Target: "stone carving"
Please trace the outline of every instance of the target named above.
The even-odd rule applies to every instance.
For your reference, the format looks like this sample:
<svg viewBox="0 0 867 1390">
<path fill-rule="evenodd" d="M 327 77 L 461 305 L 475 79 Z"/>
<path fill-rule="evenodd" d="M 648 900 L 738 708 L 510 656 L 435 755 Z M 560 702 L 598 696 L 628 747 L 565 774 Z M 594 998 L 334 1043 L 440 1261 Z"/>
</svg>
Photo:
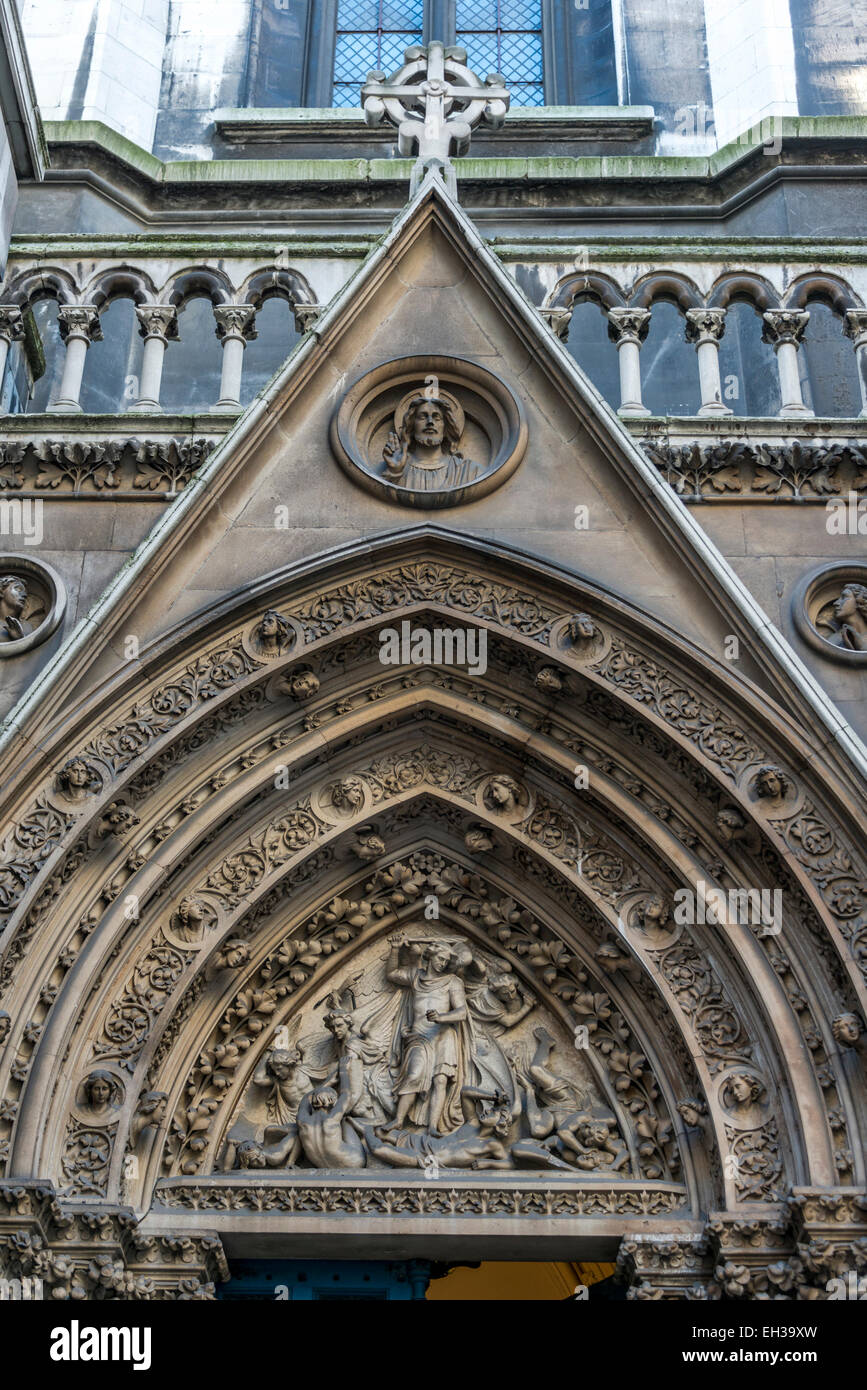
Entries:
<svg viewBox="0 0 867 1390">
<path fill-rule="evenodd" d="M 140 823 L 140 819 L 126 803 L 118 800 L 110 803 L 103 812 L 97 824 L 96 831 L 96 837 L 101 840 L 110 837 L 121 838 Z"/>
<path fill-rule="evenodd" d="M 428 508 L 450 505 L 483 495 L 514 471 L 525 451 L 527 429 L 521 404 L 505 383 L 477 364 L 458 359 L 432 357 L 389 362 L 369 373 L 349 391 L 332 422 L 332 444 L 340 462 L 355 480 L 392 501 Z"/>
<path fill-rule="evenodd" d="M 848 665 L 863 666 L 867 661 L 867 566 L 846 562 L 838 562 L 808 573 L 797 585 L 792 598 L 792 614 L 801 636 L 825 657 Z"/>
<path fill-rule="evenodd" d="M 320 689 L 320 681 L 317 675 L 309 668 L 304 668 L 294 672 L 285 679 L 284 686 L 287 694 L 300 703 L 304 702 L 314 697 Z"/>
<path fill-rule="evenodd" d="M 164 1091 L 146 1091 L 141 1094 L 130 1128 L 129 1145 L 131 1150 L 135 1149 L 148 1130 L 157 1131 L 166 1118 L 168 1097 Z"/>
<path fill-rule="evenodd" d="M 629 925 L 639 932 L 645 944 L 651 947 L 667 946 L 672 944 L 675 929 L 670 906 L 662 895 L 654 893 L 635 906 L 629 917 Z"/>
<path fill-rule="evenodd" d="M 215 439 L 157 438 L 146 439 L 113 437 L 105 439 L 46 439 L 8 442 L 0 446 L 0 461 L 10 472 L 0 472 L 0 491 L 23 488 L 72 498 L 109 492 L 113 501 L 129 498 L 136 493 L 163 494 L 167 501 L 184 488 L 215 447 Z"/>
<path fill-rule="evenodd" d="M 720 1086 L 720 1099 L 727 1111 L 730 1124 L 740 1130 L 757 1129 L 766 1121 L 768 1110 L 767 1089 L 758 1076 L 750 1072 L 736 1072 L 725 1077 Z"/>
<path fill-rule="evenodd" d="M 365 802 L 365 789 L 363 781 L 358 777 L 353 775 L 349 775 L 341 778 L 331 789 L 330 798 L 332 805 L 338 810 L 347 814 L 353 814 L 361 809 Z"/>
<path fill-rule="evenodd" d="M 103 785 L 101 776 L 95 767 L 85 759 L 77 756 L 66 762 L 57 774 L 56 781 L 56 788 L 67 801 L 75 803 L 83 802 L 100 791 Z"/>
<path fill-rule="evenodd" d="M 507 817 L 514 817 L 526 811 L 529 803 L 529 797 L 527 791 L 513 777 L 503 774 L 492 777 L 484 789 L 482 799 L 487 809 L 495 814 Z"/>
<path fill-rule="evenodd" d="M 856 442 L 819 444 L 798 440 L 777 444 L 761 441 L 719 440 L 707 445 L 698 440 L 672 444 L 664 435 L 641 440 L 647 457 L 674 490 L 687 502 L 711 502 L 735 495 L 783 503 L 797 500 L 817 503 L 851 491 L 863 496 L 867 485 L 864 447 Z"/>
<path fill-rule="evenodd" d="M 123 1088 L 119 1080 L 112 1072 L 99 1068 L 90 1073 L 80 1085 L 76 1099 L 77 1105 L 82 1115 L 87 1117 L 90 1123 L 104 1123 L 114 1118 L 123 1101 Z"/>
<path fill-rule="evenodd" d="M 467 830 L 464 837 L 464 842 L 467 849 L 471 854 L 484 854 L 493 849 L 494 843 L 486 827 L 479 824 L 473 824 Z"/>
<path fill-rule="evenodd" d="M 499 75 L 489 75 L 483 83 L 467 66 L 466 50 L 434 41 L 427 46 L 406 48 L 403 66 L 388 80 L 384 72 L 371 72 L 361 94 L 367 124 L 376 127 L 386 120 L 398 127 L 398 149 L 402 157 L 410 156 L 417 147 L 418 155 L 411 182 L 410 197 L 414 196 L 427 170 L 433 167 L 441 172 L 452 195 L 457 199 L 457 184 L 450 153 L 465 154 L 469 147 L 471 132 L 480 122 L 493 129 L 501 127 L 511 98 Z"/>
<path fill-rule="evenodd" d="M 11 1028 L 11 1018 L 7 1011 L 0 1010 L 0 1046 L 5 1045 L 7 1039 Z"/>
<path fill-rule="evenodd" d="M 464 432 L 465 415 L 456 398 L 449 393 L 441 392 L 438 397 L 417 393 L 402 401 L 395 412 L 393 429 L 390 433 L 383 451 L 384 475 L 388 481 L 421 492 L 466 486 L 483 471 L 483 465 L 462 456 L 459 446 Z"/>
<path fill-rule="evenodd" d="M 555 695 L 561 693 L 563 689 L 563 680 L 557 671 L 552 667 L 543 667 L 537 673 L 534 679 L 534 683 L 541 692 L 548 695 Z"/>
<path fill-rule="evenodd" d="M 820 615 L 819 626 L 827 626 L 832 630 L 828 640 L 835 645 L 850 651 L 867 652 L 867 584 L 849 584 L 844 586 L 833 605 L 831 621 Z"/>
<path fill-rule="evenodd" d="M 678 1112 L 688 1128 L 703 1128 L 708 1114 L 708 1108 L 706 1102 L 699 1098 L 689 1098 L 677 1105 Z"/>
<path fill-rule="evenodd" d="M 16 642 L 28 635 L 32 629 L 30 623 L 23 617 L 29 596 L 27 587 L 23 579 L 15 575 L 0 576 L 0 642 Z"/>
<path fill-rule="evenodd" d="M 216 913 L 208 904 L 198 897 L 192 896 L 183 898 L 172 915 L 169 924 L 174 937 L 185 944 L 196 945 L 201 944 L 207 929 L 216 923 Z"/>
<path fill-rule="evenodd" d="M 568 1044 L 556 1067 L 551 1058 L 563 1045 L 542 1022 L 526 1034 L 525 1021 L 540 1008 L 536 996 L 507 966 L 464 938 L 431 931 L 423 923 L 389 936 L 387 952 L 378 951 L 348 985 L 329 994 L 321 1033 L 303 1036 L 289 1047 L 271 1048 L 257 1068 L 228 1141 L 224 1167 L 285 1169 L 299 1165 L 328 1170 L 386 1167 L 424 1168 L 431 1176 L 438 1167 L 563 1169 L 572 1172 L 630 1172 L 632 1163 L 617 1120 L 601 1100 L 587 1067 Z M 303 1032 L 304 1018 L 294 1028 Z"/>
<path fill-rule="evenodd" d="M 374 861 L 382 856 L 386 851 L 386 845 L 384 840 L 373 826 L 363 826 L 358 828 L 352 840 L 352 850 L 357 857 L 364 862 Z"/>
<path fill-rule="evenodd" d="M 855 1047 L 858 1043 L 863 1032 L 861 1021 L 857 1014 L 851 1012 L 847 1012 L 834 1017 L 832 1024 L 832 1030 L 835 1041 L 842 1047 Z"/>
<path fill-rule="evenodd" d="M 268 610 L 253 631 L 251 645 L 257 655 L 270 659 L 282 656 L 291 649 L 295 641 L 295 632 L 285 617 L 275 610 Z"/>
<path fill-rule="evenodd" d="M 789 796 L 793 788 L 792 779 L 779 766 L 772 764 L 766 764 L 758 772 L 753 780 L 752 787 L 757 798 L 764 803 L 765 809 L 775 811 L 781 808 Z"/>
</svg>

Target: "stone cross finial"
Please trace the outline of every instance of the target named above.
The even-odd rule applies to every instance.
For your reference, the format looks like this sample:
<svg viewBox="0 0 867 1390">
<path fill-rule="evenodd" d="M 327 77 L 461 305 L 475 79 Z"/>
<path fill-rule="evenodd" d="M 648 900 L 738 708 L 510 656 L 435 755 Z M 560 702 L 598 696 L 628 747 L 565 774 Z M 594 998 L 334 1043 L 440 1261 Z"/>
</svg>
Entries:
<svg viewBox="0 0 867 1390">
<path fill-rule="evenodd" d="M 499 74 L 490 74 L 483 83 L 466 65 L 466 50 L 433 42 L 426 47 L 417 46 L 404 50 L 405 65 L 388 79 L 383 72 L 371 72 L 361 94 L 367 125 L 378 126 L 386 119 L 398 128 L 398 153 L 407 158 L 417 149 L 418 154 L 409 195 L 413 196 L 429 168 L 441 169 L 449 191 L 456 197 L 457 185 L 450 155 L 467 153 L 472 130 L 482 121 L 492 129 L 501 126 L 510 103 L 510 94 Z"/>
</svg>

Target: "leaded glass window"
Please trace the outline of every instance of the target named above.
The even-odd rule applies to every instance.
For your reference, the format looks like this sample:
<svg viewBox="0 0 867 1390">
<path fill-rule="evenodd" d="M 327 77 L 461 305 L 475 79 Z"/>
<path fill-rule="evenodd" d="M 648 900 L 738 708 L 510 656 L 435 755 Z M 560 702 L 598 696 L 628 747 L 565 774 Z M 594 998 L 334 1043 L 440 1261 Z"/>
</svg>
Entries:
<svg viewBox="0 0 867 1390">
<path fill-rule="evenodd" d="M 469 67 L 483 78 L 490 72 L 501 73 L 512 94 L 512 104 L 518 106 L 544 105 L 542 22 L 542 0 L 456 0 L 456 43 L 467 50 Z"/>
<path fill-rule="evenodd" d="M 423 42 L 424 22 L 424 0 L 339 0 L 334 70 L 333 107 L 361 106 L 360 90 L 371 70 L 384 71 L 387 75 L 403 65 L 404 48 Z"/>
</svg>

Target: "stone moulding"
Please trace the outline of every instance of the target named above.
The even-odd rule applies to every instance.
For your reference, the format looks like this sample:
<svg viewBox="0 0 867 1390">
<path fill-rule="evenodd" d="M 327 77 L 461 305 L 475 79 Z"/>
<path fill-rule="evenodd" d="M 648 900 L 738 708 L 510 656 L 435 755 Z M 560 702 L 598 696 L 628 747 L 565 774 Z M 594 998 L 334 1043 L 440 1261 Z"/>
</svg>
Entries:
<svg viewBox="0 0 867 1390">
<path fill-rule="evenodd" d="M 205 462 L 218 441 L 214 438 L 118 435 L 84 438 L 77 434 L 58 437 L 56 430 L 53 438 L 7 438 L 0 442 L 0 494 L 78 499 L 97 498 L 104 500 L 169 500 L 182 490 Z"/>
<path fill-rule="evenodd" d="M 470 1217 L 490 1215 L 544 1219 L 554 1217 L 645 1216 L 690 1215 L 687 1188 L 672 1183 L 563 1181 L 546 1174 L 544 1186 L 514 1179 L 469 1178 L 456 1170 L 436 1182 L 423 1178 L 361 1178 L 356 1174 L 318 1179 L 310 1174 L 269 1176 L 268 1182 L 239 1180 L 237 1174 L 192 1182 L 165 1180 L 156 1187 L 151 1215 L 181 1210 L 219 1212 L 247 1211 L 348 1216 Z"/>
<path fill-rule="evenodd" d="M 674 437 L 644 436 L 640 441 L 646 456 L 680 497 L 689 503 L 722 501 L 826 504 L 829 499 L 855 493 L 860 499 L 867 496 L 867 439 L 841 438 L 810 440 L 775 438 L 768 430 L 761 438 L 752 433 L 740 438 Z"/>
</svg>

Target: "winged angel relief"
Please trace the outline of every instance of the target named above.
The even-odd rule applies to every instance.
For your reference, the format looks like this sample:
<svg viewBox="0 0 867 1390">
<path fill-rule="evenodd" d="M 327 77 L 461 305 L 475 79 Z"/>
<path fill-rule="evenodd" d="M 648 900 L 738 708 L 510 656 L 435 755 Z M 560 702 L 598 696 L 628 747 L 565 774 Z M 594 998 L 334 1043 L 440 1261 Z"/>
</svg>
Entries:
<svg viewBox="0 0 867 1390">
<path fill-rule="evenodd" d="M 581 1054 L 557 1023 L 545 1024 L 537 999 L 506 965 L 463 939 L 433 934 L 427 923 L 389 938 L 387 955 L 380 950 L 349 984 L 338 988 L 296 1020 L 294 1031 L 266 1054 L 251 1079 L 228 1141 L 223 1167 L 249 1169 L 307 1168 L 336 1171 L 370 1168 L 416 1168 L 431 1173 L 440 1168 L 509 1169 L 517 1167 L 603 1173 L 628 1171 L 629 1156 L 616 1121 L 600 1097 Z"/>
</svg>

